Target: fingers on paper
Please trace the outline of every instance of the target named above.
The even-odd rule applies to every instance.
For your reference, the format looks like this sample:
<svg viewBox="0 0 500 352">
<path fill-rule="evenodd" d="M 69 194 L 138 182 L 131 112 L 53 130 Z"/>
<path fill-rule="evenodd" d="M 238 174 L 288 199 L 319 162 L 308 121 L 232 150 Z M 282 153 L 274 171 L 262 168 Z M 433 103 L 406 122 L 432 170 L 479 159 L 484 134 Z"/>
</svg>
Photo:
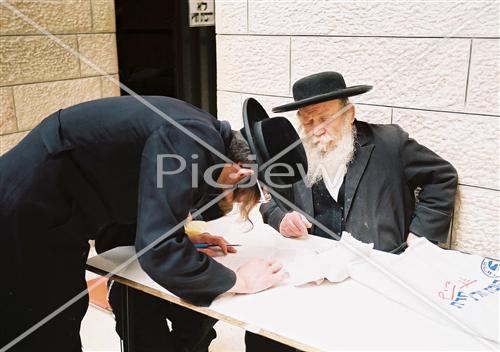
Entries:
<svg viewBox="0 0 500 352">
<path fill-rule="evenodd" d="M 237 251 L 237 249 L 233 246 L 227 246 L 230 243 L 228 242 L 224 239 L 225 244 L 226 244 L 227 252 L 230 253 L 236 253 Z"/>
<path fill-rule="evenodd" d="M 306 235 L 308 226 L 307 225 L 304 221 L 305 217 L 299 213 L 297 212 L 293 212 L 289 217 L 287 224 L 289 228 L 291 233 L 296 236 L 299 236 Z"/>
<path fill-rule="evenodd" d="M 204 249 L 196 249 L 200 252 L 204 253 L 209 256 L 214 257 L 222 256 L 226 254 L 220 250 L 215 250 L 210 248 L 206 248 Z"/>
<path fill-rule="evenodd" d="M 303 223 L 305 224 L 306 228 L 310 228 L 312 227 L 312 223 L 308 221 L 306 217 L 302 214 L 299 213 Z"/>
<path fill-rule="evenodd" d="M 274 260 L 268 263 L 270 272 L 271 272 L 271 282 L 270 287 L 275 286 L 288 277 L 288 273 L 284 268 L 282 263 Z"/>
<path fill-rule="evenodd" d="M 207 248 L 200 251 L 209 255 L 214 256 L 219 256 L 223 254 L 225 255 L 229 253 L 235 253 L 237 252 L 236 248 L 226 245 L 230 244 L 221 236 L 208 234 L 209 233 L 204 233 L 199 235 L 198 240 L 208 244 L 217 246 L 221 249 L 219 250 L 216 248 Z M 222 253 L 219 252 L 222 251 Z"/>
<path fill-rule="evenodd" d="M 283 267 L 282 263 L 274 260 L 273 261 L 269 261 L 268 266 L 269 264 L 269 269 L 273 274 L 279 272 Z"/>
</svg>

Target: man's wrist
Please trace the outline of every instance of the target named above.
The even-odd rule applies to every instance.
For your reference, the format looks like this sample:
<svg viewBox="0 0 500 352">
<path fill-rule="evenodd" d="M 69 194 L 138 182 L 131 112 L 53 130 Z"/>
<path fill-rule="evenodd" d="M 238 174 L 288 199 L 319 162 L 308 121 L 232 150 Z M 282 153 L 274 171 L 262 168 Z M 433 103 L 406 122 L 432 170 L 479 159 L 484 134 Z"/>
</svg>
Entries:
<svg viewBox="0 0 500 352">
<path fill-rule="evenodd" d="M 235 273 L 236 275 L 236 281 L 233 287 L 228 290 L 227 292 L 230 293 L 246 293 L 246 284 L 244 280 L 237 274 L 239 273 Z"/>
</svg>

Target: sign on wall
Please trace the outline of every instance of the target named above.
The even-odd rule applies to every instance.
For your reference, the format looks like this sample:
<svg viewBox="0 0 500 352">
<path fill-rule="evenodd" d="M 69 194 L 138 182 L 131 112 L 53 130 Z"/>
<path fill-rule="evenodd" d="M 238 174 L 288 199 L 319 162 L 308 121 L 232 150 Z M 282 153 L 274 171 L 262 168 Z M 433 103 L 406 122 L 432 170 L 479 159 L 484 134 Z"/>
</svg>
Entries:
<svg viewBox="0 0 500 352">
<path fill-rule="evenodd" d="M 195 1 L 189 0 L 189 19 L 190 27 L 211 26 L 215 25 L 215 21 L 214 0 Z"/>
</svg>

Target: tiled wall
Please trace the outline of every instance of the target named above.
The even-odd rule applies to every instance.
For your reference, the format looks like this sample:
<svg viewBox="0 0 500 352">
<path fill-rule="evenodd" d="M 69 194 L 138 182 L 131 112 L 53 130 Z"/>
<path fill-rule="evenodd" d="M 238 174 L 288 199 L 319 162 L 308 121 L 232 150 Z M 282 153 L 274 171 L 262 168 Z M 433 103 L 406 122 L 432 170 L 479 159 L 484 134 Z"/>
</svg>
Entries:
<svg viewBox="0 0 500 352">
<path fill-rule="evenodd" d="M 369 84 L 375 86 L 371 92 L 354 99 L 359 119 L 377 123 L 398 123 L 416 139 L 453 163 L 459 172 L 459 189 L 449 245 L 453 248 L 500 258 L 499 198 L 500 194 L 499 172 L 500 102 L 499 92 L 500 64 L 499 2 L 495 1 L 411 1 L 407 2 L 351 1 L 322 1 L 217 0 L 216 6 L 218 100 L 218 118 L 232 121 L 236 129 L 241 127 L 241 104 L 247 96 L 254 96 L 270 111 L 271 107 L 291 101 L 291 86 L 297 79 L 315 72 L 334 70 L 342 73 L 348 85 Z"/>
<path fill-rule="evenodd" d="M 12 148 L 35 126 L 45 117 L 56 110 L 82 102 L 108 96 L 115 96 L 120 94 L 119 88 L 108 80 L 103 74 L 95 71 L 81 59 L 59 45 L 29 22 L 33 21 L 47 31 L 55 35 L 65 44 L 74 49 L 114 78 L 118 80 L 118 68 L 115 35 L 115 13 L 113 0 L 86 0 L 46 1 L 35 0 L 31 1 L 9 1 L 10 5 L 29 19 L 24 21 L 22 15 L 0 3 L 0 155 Z"/>
</svg>

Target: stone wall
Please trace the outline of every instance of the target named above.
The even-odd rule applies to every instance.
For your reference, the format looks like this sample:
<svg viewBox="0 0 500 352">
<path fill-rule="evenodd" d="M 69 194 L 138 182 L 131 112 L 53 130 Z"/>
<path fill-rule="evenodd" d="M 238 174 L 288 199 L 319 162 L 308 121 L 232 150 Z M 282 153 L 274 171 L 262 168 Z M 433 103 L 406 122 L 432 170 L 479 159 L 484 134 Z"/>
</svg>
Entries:
<svg viewBox="0 0 500 352">
<path fill-rule="evenodd" d="M 120 90 L 103 75 L 90 67 L 80 58 L 58 44 L 32 24 L 22 19 L 21 15 L 0 2 L 0 154 L 5 153 L 21 140 L 24 136 L 46 116 L 59 109 L 79 103 L 103 97 L 120 95 Z M 9 3 L 28 18 L 55 36 L 116 79 L 118 71 L 117 54 L 115 38 L 115 13 L 113 0 L 81 0 L 47 1 L 9 1 Z"/>
<path fill-rule="evenodd" d="M 291 101 L 291 85 L 298 79 L 309 74 L 327 70 L 340 71 L 349 85 L 370 84 L 375 87 L 371 92 L 355 99 L 358 119 L 379 123 L 398 123 L 416 139 L 453 163 L 459 172 L 459 189 L 450 240 L 447 246 L 461 250 L 500 258 L 499 210 L 499 101 L 500 63 L 499 3 L 495 1 L 411 1 L 407 2 L 315 1 L 219 0 L 216 4 L 218 98 L 218 118 L 231 120 L 237 129 L 241 126 L 241 105 L 245 98 L 253 95 L 270 111 L 271 107 Z"/>
</svg>

